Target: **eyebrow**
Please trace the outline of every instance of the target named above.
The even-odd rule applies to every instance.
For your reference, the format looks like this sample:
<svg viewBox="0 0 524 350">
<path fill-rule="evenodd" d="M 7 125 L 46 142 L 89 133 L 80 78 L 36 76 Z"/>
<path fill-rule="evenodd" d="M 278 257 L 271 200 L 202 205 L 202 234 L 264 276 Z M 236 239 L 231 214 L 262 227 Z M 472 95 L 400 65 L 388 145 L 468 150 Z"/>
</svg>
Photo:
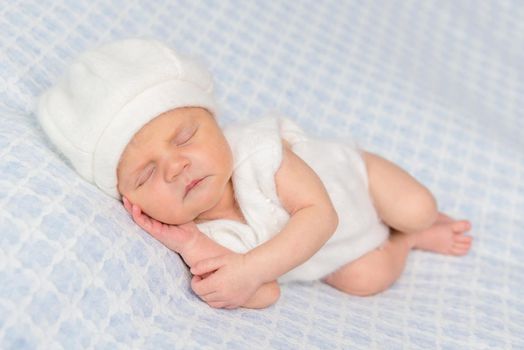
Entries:
<svg viewBox="0 0 524 350">
<path fill-rule="evenodd" d="M 187 121 L 185 121 L 180 124 L 179 125 L 171 135 L 169 138 L 169 140 L 171 140 L 175 138 L 183 131 L 188 128 L 194 129 L 197 127 L 197 123 L 195 121 L 191 120 Z"/>
</svg>

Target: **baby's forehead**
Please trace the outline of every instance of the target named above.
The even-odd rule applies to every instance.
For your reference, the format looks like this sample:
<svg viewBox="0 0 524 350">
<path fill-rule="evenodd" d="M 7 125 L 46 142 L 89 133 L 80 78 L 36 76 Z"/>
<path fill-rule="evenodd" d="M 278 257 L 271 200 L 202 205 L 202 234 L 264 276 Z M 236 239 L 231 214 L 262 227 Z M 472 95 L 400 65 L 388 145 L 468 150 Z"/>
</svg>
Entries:
<svg viewBox="0 0 524 350">
<path fill-rule="evenodd" d="M 161 120 L 157 117 L 148 122 L 142 126 L 135 132 L 128 143 L 128 146 L 136 147 L 137 146 L 148 141 L 156 136 L 160 135 L 165 128 L 160 124 Z"/>
<path fill-rule="evenodd" d="M 131 138 L 127 144 L 122 152 L 119 164 L 119 168 L 124 168 L 130 160 L 128 158 L 132 155 L 136 154 L 147 142 L 147 141 L 153 137 L 150 132 L 144 132 L 144 127 L 140 128 Z"/>
<path fill-rule="evenodd" d="M 180 107 L 165 112 L 158 115 L 140 127 L 131 138 L 127 145 L 130 147 L 136 147 L 144 145 L 157 138 L 168 138 L 173 132 L 173 128 L 177 129 L 183 126 L 194 122 L 193 114 L 202 113 L 201 108 L 193 107 Z"/>
</svg>

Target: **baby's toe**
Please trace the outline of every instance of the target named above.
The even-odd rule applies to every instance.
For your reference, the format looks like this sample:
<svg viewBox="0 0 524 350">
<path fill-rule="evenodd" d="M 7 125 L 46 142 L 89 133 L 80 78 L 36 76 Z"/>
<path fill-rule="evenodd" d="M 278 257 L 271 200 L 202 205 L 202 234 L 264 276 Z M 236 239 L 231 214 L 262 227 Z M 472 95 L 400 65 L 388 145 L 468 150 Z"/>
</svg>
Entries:
<svg viewBox="0 0 524 350">
<path fill-rule="evenodd" d="M 458 233 L 462 233 L 471 230 L 471 224 L 469 221 L 465 220 L 460 220 L 462 221 L 455 221 L 457 222 L 453 223 L 452 228 L 453 232 Z"/>
<path fill-rule="evenodd" d="M 471 236 L 460 234 L 456 234 L 453 238 L 454 243 L 466 243 L 470 244 L 471 243 L 473 239 Z"/>
<path fill-rule="evenodd" d="M 469 250 L 470 249 L 468 249 L 461 247 L 453 247 L 451 251 L 452 255 L 458 256 L 462 256 L 467 254 Z"/>
<path fill-rule="evenodd" d="M 466 237 L 467 239 L 459 241 L 455 241 L 452 247 L 452 253 L 455 255 L 463 255 L 467 254 L 471 247 L 471 241 L 472 243 L 471 237 Z"/>
</svg>

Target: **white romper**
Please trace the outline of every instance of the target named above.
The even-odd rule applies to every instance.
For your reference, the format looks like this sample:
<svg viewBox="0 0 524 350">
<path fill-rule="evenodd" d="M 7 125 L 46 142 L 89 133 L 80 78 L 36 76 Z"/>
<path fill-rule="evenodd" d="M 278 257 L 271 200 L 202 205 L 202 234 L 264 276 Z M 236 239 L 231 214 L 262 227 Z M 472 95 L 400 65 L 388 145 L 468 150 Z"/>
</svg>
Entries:
<svg viewBox="0 0 524 350">
<path fill-rule="evenodd" d="M 277 235 L 289 220 L 289 215 L 281 204 L 276 190 L 275 175 L 282 161 L 282 138 L 289 143 L 294 153 L 304 160 L 318 175 L 324 184 L 338 214 L 339 224 L 335 233 L 317 253 L 304 263 L 280 277 L 278 282 L 309 281 L 323 278 L 343 265 L 356 259 L 379 246 L 388 238 L 389 230 L 379 219 L 368 192 L 367 174 L 364 162 L 355 144 L 320 140 L 309 137 L 295 124 L 286 118 L 268 117 L 248 124 L 234 124 L 223 129 L 233 153 L 234 165 L 232 180 L 236 198 L 247 224 L 231 220 L 216 220 L 198 224 L 199 229 L 213 240 L 237 253 L 244 253 Z"/>
</svg>

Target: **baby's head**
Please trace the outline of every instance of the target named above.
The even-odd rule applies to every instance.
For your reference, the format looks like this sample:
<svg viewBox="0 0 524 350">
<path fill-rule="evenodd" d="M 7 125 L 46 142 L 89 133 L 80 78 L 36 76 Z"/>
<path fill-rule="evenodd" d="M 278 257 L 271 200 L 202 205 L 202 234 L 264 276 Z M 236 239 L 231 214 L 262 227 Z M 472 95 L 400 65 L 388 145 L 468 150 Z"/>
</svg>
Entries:
<svg viewBox="0 0 524 350">
<path fill-rule="evenodd" d="M 182 224 L 194 220 L 217 205 L 221 199 L 231 176 L 233 163 L 230 148 L 221 130 L 212 115 L 206 109 L 190 107 L 171 110 L 157 117 L 141 128 L 124 150 L 117 171 L 119 192 L 132 202 L 139 205 L 145 213 L 162 222 L 172 224 Z"/>
<path fill-rule="evenodd" d="M 38 116 L 44 130 L 52 142 L 69 160 L 77 172 L 112 197 L 119 199 L 124 195 L 155 219 L 172 224 L 180 224 L 194 219 L 219 199 L 221 188 L 227 185 L 232 171 L 231 151 L 214 117 L 216 113 L 212 79 L 207 70 L 156 41 L 130 39 L 112 43 L 84 53 L 72 64 L 65 77 L 41 96 L 38 107 Z"/>
</svg>

